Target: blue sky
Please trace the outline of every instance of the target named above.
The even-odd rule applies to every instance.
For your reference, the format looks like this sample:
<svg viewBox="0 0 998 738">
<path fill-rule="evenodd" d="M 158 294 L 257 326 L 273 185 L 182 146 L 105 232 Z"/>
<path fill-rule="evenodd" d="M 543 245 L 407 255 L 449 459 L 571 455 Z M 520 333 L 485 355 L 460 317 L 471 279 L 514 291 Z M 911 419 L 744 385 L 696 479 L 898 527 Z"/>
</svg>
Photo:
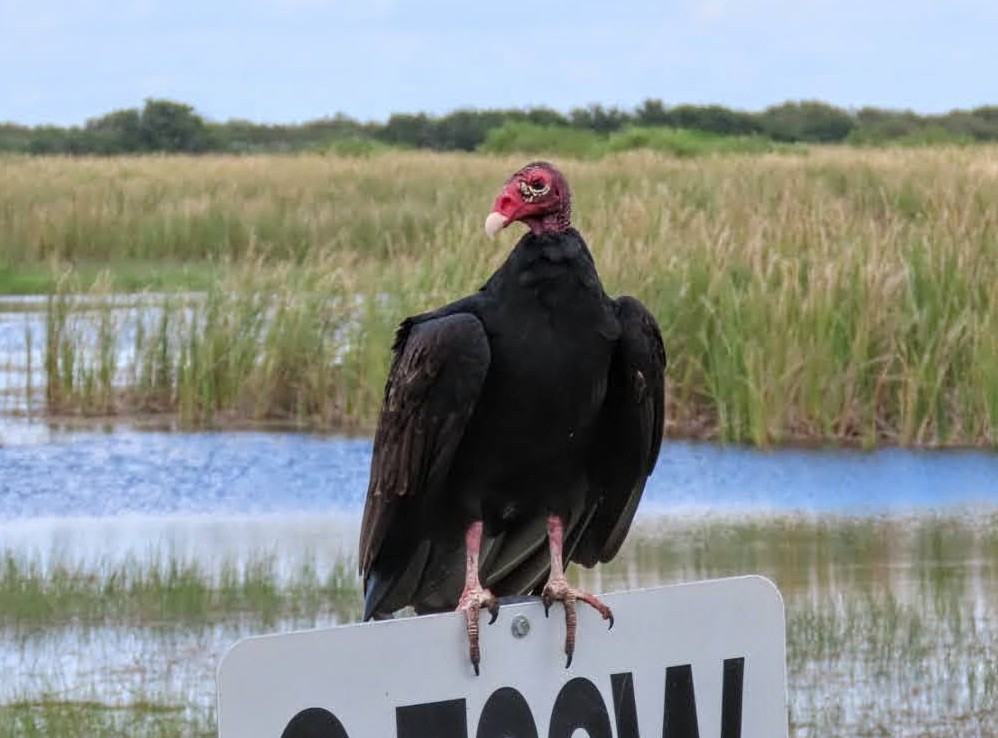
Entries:
<svg viewBox="0 0 998 738">
<path fill-rule="evenodd" d="M 299 122 L 342 112 L 363 120 L 383 120 L 393 112 L 445 112 L 462 107 L 517 107 L 544 105 L 563 110 L 593 102 L 632 108 L 648 97 L 671 103 L 717 103 L 750 111 L 790 99 L 819 99 L 847 107 L 870 105 L 934 112 L 998 102 L 998 0 L 641 0 L 613 4 L 612 0 L 519 0 L 505 3 L 450 0 L 239 0 L 0 0 L 0 122 L 76 124 L 115 109 L 140 106 L 146 97 L 163 97 L 189 103 L 210 120 L 241 118 L 262 122 Z"/>
</svg>

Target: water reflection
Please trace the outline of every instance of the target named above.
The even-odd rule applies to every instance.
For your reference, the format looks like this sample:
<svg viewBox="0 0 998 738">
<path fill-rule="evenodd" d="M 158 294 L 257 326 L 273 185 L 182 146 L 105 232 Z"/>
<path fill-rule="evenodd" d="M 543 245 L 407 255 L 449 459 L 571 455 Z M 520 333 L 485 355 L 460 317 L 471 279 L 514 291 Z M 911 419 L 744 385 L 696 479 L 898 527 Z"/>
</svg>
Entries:
<svg viewBox="0 0 998 738">
<path fill-rule="evenodd" d="M 32 414 L 39 411 L 44 397 L 45 378 L 43 370 L 49 301 L 47 296 L 0 296 L 0 358 L 0 413 Z M 135 335 L 139 325 L 148 330 L 158 318 L 164 295 L 139 295 L 71 296 L 75 311 L 67 319 L 67 326 L 77 335 L 95 337 L 97 333 L 94 311 L 105 309 L 110 320 L 126 327 L 118 334 L 115 349 L 117 367 L 124 367 L 134 354 Z M 185 295 L 174 299 L 192 299 Z M 119 383 L 125 379 L 123 375 L 118 378 Z"/>
<path fill-rule="evenodd" d="M 44 517 L 102 517 L 126 515 L 261 515 L 359 510 L 365 493 L 371 453 L 371 441 L 290 433 L 231 432 L 227 433 L 178 433 L 109 427 L 105 433 L 58 427 L 41 436 L 26 434 L 23 423 L 15 433 L 0 424 L 0 521 Z M 998 503 L 998 453 L 971 450 L 942 452 L 889 449 L 877 451 L 785 450 L 762 452 L 747 448 L 671 441 L 665 445 L 641 503 L 644 514 L 708 511 L 778 512 L 792 510 L 865 514 L 896 513 L 908 510 Z"/>
<path fill-rule="evenodd" d="M 215 624 L 139 626 L 102 625 L 92 626 L 65 626 L 28 635 L 7 634 L 0 649 L 0 668 L 6 674 L 17 674 L 17 679 L 5 682 L 0 692 L 0 702 L 46 699 L 65 701 L 87 701 L 119 705 L 142 702 L 181 707 L 208 715 L 214 710 L 216 669 L 222 654 L 240 637 L 261 633 L 260 622 L 234 620 Z M 338 624 L 336 617 L 316 617 L 304 619 L 283 619 L 276 624 L 275 632 L 315 627 L 328 627 Z"/>
<path fill-rule="evenodd" d="M 575 570 L 575 576 L 599 592 L 753 572 L 770 576 L 783 591 L 788 615 L 788 673 L 793 736 L 816 736 L 876 734 L 934 736 L 993 734 L 998 728 L 998 664 L 995 659 L 998 636 L 998 507 L 970 509 L 963 514 L 928 514 L 897 518 L 791 514 L 736 516 L 715 514 L 643 515 L 618 559 L 596 570 Z M 306 572 L 352 565 L 351 554 L 356 535 L 356 519 L 336 516 L 321 519 L 289 518 L 269 529 L 234 519 L 234 534 L 225 533 L 225 521 L 198 521 L 187 539 L 175 539 L 170 549 L 149 560 L 196 559 L 209 581 L 232 558 L 259 557 L 261 551 L 312 563 L 310 568 L 276 567 L 269 571 L 274 589 L 289 593 L 275 605 L 278 616 L 266 621 L 250 611 L 223 615 L 192 610 L 158 622 L 68 622 L 33 628 L 8 622 L 0 656 L 0 668 L 20 678 L 3 686 L 2 700 L 34 693 L 114 701 L 152 695 L 162 702 L 191 706 L 209 717 L 213 708 L 215 664 L 228 645 L 244 635 L 326 625 L 356 617 L 360 594 L 356 580 L 331 597 L 301 600 L 294 593 Z M 92 577 L 106 577 L 116 564 L 108 559 L 93 562 Z"/>
<path fill-rule="evenodd" d="M 215 664 L 232 642 L 246 635 L 328 625 L 357 617 L 360 595 L 353 560 L 371 450 L 370 441 L 301 434 L 235 433 L 175 433 L 108 426 L 98 429 L 7 420 L 0 424 L 0 558 L 0 671 L 18 678 L 0 681 L 0 707 L 18 699 L 92 700 L 115 705 L 143 702 L 179 706 L 195 725 L 212 722 Z M 788 669 L 793 735 L 995 735 L 998 727 L 998 454 L 976 451 L 759 451 L 669 441 L 647 488 L 634 530 L 619 557 L 606 567 L 573 574 L 600 592 L 751 573 L 772 577 L 783 592 L 788 614 Z M 188 573 L 179 586 L 164 589 L 162 608 L 157 608 L 155 576 L 130 589 L 121 585 L 146 571 L 172 569 Z M 253 569 L 256 577 L 237 597 L 225 595 L 225 576 Z M 323 584 L 338 571 L 335 587 Z"/>
</svg>

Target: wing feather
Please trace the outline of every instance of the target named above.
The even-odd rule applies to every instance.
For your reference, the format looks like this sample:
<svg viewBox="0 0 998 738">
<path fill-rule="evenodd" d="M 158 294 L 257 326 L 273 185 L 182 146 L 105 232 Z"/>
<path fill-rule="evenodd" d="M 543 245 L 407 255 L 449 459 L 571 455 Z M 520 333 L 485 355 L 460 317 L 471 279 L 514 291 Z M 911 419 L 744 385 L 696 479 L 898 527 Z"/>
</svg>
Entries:
<svg viewBox="0 0 998 738">
<path fill-rule="evenodd" d="M 585 566 L 608 561 L 616 555 L 630 527 L 647 480 L 657 460 L 663 435 L 666 355 L 659 328 L 652 314 L 636 299 L 626 296 L 614 301 L 621 332 L 611 363 L 608 385 L 589 472 L 598 490 L 594 498 L 595 511 L 572 558 Z"/>
<path fill-rule="evenodd" d="M 399 328 L 393 348 L 394 356 L 386 385 L 383 405 L 375 435 L 371 471 L 359 542 L 359 566 L 366 583 L 375 562 L 386 555 L 397 560 L 397 576 L 379 570 L 379 599 L 387 598 L 394 579 L 410 581 L 414 577 L 402 575 L 419 541 L 418 519 L 422 519 L 428 507 L 438 502 L 468 421 L 474 411 L 491 359 L 488 340 L 480 320 L 470 313 L 459 313 L 405 320 Z M 373 611 L 380 603 L 368 601 L 365 611 Z"/>
</svg>

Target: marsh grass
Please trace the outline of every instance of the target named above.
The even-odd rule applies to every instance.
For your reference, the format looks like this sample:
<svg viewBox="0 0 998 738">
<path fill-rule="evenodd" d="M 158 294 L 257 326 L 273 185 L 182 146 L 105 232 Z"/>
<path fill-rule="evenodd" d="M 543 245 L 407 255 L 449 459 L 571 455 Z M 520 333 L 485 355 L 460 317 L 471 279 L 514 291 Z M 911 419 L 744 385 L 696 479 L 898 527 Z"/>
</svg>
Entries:
<svg viewBox="0 0 998 738">
<path fill-rule="evenodd" d="M 846 735 L 991 736 L 998 728 L 998 513 L 987 509 L 956 516 L 918 516 L 883 519 L 822 517 L 676 518 L 641 523 L 616 560 L 595 570 L 570 569 L 574 581 L 599 592 L 750 573 L 764 573 L 780 585 L 787 611 L 787 657 L 791 735 L 799 738 Z M 139 691 L 129 699 L 108 699 L 123 687 L 95 684 L 93 698 L 68 698 L 52 687 L 25 693 L 0 706 L 0 734 L 180 736 L 210 734 L 214 728 L 211 658 L 166 690 L 154 672 L 177 659 L 175 633 L 205 631 L 208 624 L 236 624 L 219 632 L 220 643 L 199 635 L 189 641 L 221 654 L 236 636 L 299 627 L 331 612 L 339 623 L 359 619 L 361 596 L 352 560 L 314 558 L 291 570 L 281 570 L 270 555 L 257 555 L 240 562 L 216 561 L 211 564 L 154 551 L 143 559 L 119 564 L 27 561 L 8 550 L 0 583 L 0 612 L 9 614 L 1 628 L 21 639 L 35 639 L 97 625 L 128 631 L 130 647 L 139 649 L 145 670 Z M 131 676 L 93 664 L 86 672 L 127 683 Z M 101 654 L 97 643 L 82 640 L 81 653 Z M 146 651 L 133 639 L 139 630 L 146 635 Z M 50 673 L 55 686 L 66 679 Z"/>
<path fill-rule="evenodd" d="M 499 185 L 523 159 L 399 152 L 363 160 L 330 156 L 78 159 L 11 159 L 0 176 L 7 199 L 0 209 L 1 268 L 12 274 L 53 264 L 57 341 L 46 342 L 50 412 L 113 413 L 169 412 L 194 425 L 227 419 L 285 418 L 304 425 L 372 427 L 380 400 L 392 331 L 401 318 L 471 292 L 500 264 L 515 238 L 509 231 L 492 244 L 481 234 L 481 222 Z M 998 395 L 998 147 L 912 149 L 809 149 L 807 154 L 724 155 L 688 160 L 644 152 L 562 164 L 574 188 L 576 223 L 589 241 L 609 293 L 634 293 L 650 307 L 662 325 L 669 356 L 669 433 L 766 445 L 800 441 L 835 441 L 856 444 L 995 445 Z M 77 322 L 73 294 L 121 291 L 137 284 L 135 271 L 119 277 L 119 265 L 150 264 L 149 285 L 188 268 L 192 286 L 209 284 L 201 301 L 165 300 L 161 325 L 138 329 L 147 315 L 103 323 L 99 313 Z M 108 387 L 108 345 L 135 344 L 115 367 L 118 386 Z M 106 264 L 108 275 L 93 277 L 97 263 Z"/>
<path fill-rule="evenodd" d="M 116 260 L 113 266 L 114 284 L 116 289 L 122 292 L 156 291 L 161 292 L 207 291 L 220 277 L 220 267 L 213 262 L 172 263 L 168 262 L 132 260 Z M 37 295 L 50 294 L 57 291 L 62 270 L 57 263 L 0 268 L 0 295 Z M 81 283 L 92 284 L 108 270 L 108 262 L 99 260 L 90 262 L 73 260 L 73 271 Z"/>
<path fill-rule="evenodd" d="M 667 522 L 657 528 L 639 530 L 623 554 L 601 570 L 575 572 L 581 583 L 604 591 L 752 572 L 770 576 L 782 590 L 787 613 L 787 657 L 791 734 L 798 737 L 851 735 L 988 736 L 998 733 L 998 553 L 995 547 L 998 514 L 992 510 L 957 516 L 903 516 L 888 519 L 820 517 L 795 517 L 735 521 Z"/>
<path fill-rule="evenodd" d="M 359 591 L 353 565 L 341 561 L 321 571 L 314 561 L 305 561 L 292 572 L 281 571 L 274 556 L 261 557 L 245 562 L 223 562 L 212 566 L 162 553 L 143 560 L 134 559 L 112 565 L 58 561 L 47 565 L 37 559 L 27 559 L 8 550 L 0 561 L 0 627 L 22 633 L 36 627 L 95 626 L 110 623 L 151 625 L 160 623 L 199 625 L 245 616 L 263 625 L 271 625 L 280 617 L 313 619 L 321 613 L 336 615 L 344 621 L 358 616 Z"/>
<path fill-rule="evenodd" d="M 45 360 L 48 411 L 58 414 L 106 415 L 175 413 L 186 425 L 206 426 L 234 419 L 253 421 L 281 420 L 304 425 L 343 428 L 359 422 L 358 404 L 374 384 L 368 376 L 371 358 L 353 347 L 360 330 L 357 303 L 338 270 L 310 272 L 287 266 L 253 272 L 254 267 L 230 271 L 228 279 L 201 295 L 174 295 L 124 308 L 114 301 L 106 280 L 98 280 L 81 299 L 75 286 L 56 293 L 48 303 Z"/>
<path fill-rule="evenodd" d="M 0 735 L 22 738 L 93 738 L 97 736 L 128 736 L 132 738 L 167 738 L 175 736 L 187 738 L 217 736 L 217 729 L 208 717 L 188 710 L 185 706 L 154 701 L 117 704 L 94 701 L 64 700 L 55 695 L 35 699 L 19 701 L 0 706 Z"/>
</svg>

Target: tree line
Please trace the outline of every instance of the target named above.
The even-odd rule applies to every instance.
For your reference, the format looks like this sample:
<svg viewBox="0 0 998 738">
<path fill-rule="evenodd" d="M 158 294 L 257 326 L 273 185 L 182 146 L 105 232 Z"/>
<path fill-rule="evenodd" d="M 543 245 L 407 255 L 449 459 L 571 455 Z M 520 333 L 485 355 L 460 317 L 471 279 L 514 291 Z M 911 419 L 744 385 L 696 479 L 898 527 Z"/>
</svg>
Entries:
<svg viewBox="0 0 998 738">
<path fill-rule="evenodd" d="M 871 107 L 851 111 L 819 101 L 784 102 L 753 113 L 715 105 L 669 105 L 652 98 L 631 111 L 596 104 L 563 113 L 550 108 L 459 110 L 440 116 L 401 113 L 390 116 L 386 122 L 361 122 L 342 114 L 298 124 L 269 125 L 234 119 L 223 123 L 207 121 L 190 105 L 163 99 L 146 99 L 142 108 L 121 109 L 87 121 L 81 127 L 27 126 L 0 122 L 0 151 L 35 154 L 100 155 L 157 152 L 208 153 L 290 152 L 328 149 L 348 151 L 387 146 L 441 150 L 473 151 L 479 148 L 491 132 L 511 124 L 580 130 L 606 136 L 630 128 L 670 128 L 724 136 L 756 137 L 784 143 L 848 143 L 852 144 L 974 142 L 998 140 L 998 105 L 931 115 Z"/>
</svg>

